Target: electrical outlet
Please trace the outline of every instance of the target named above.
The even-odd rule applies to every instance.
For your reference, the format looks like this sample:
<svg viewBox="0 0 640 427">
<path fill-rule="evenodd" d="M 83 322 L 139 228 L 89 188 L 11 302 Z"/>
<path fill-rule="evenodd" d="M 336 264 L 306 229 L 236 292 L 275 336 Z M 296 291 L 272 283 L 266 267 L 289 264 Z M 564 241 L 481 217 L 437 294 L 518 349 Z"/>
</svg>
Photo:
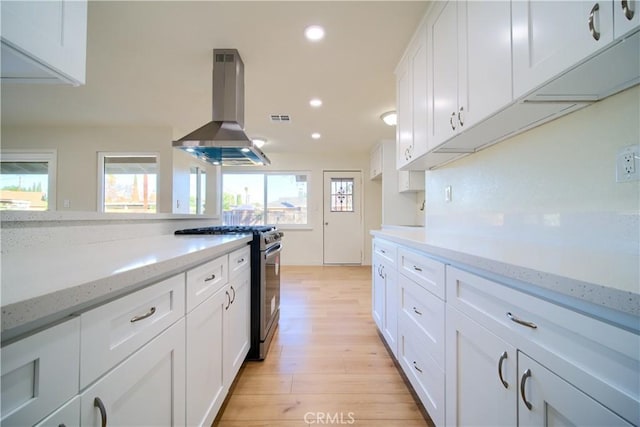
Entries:
<svg viewBox="0 0 640 427">
<path fill-rule="evenodd" d="M 632 145 L 621 148 L 618 152 L 616 158 L 616 182 L 626 182 L 638 180 L 640 179 L 640 146 L 636 145 Z"/>
<path fill-rule="evenodd" d="M 452 198 L 452 190 L 451 186 L 447 186 L 445 189 L 445 202 L 451 202 Z"/>
</svg>

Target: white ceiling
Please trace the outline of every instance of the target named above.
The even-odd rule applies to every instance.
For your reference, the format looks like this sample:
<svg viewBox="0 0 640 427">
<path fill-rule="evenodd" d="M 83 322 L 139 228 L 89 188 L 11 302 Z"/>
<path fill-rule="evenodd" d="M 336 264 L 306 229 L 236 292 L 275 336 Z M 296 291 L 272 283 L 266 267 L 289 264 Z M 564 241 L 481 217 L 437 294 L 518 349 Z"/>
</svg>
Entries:
<svg viewBox="0 0 640 427">
<path fill-rule="evenodd" d="M 90 1 L 88 13 L 87 66 L 86 86 L 6 84 L 2 86 L 2 125 L 31 126 L 169 126 L 177 139 L 211 120 L 212 48 L 237 48 L 245 64 L 245 129 L 250 136 L 267 138 L 264 152 L 320 152 L 328 150 L 365 151 L 379 140 L 394 138 L 395 128 L 386 126 L 378 116 L 395 108 L 395 80 L 393 72 L 428 3 L 422 1 L 244 2 L 186 1 L 132 2 Z M 304 27 L 316 23 L 325 27 L 326 37 L 322 42 L 312 43 L 303 38 Z M 270 114 L 290 114 L 291 124 L 272 124 L 269 119 Z M 313 97 L 320 97 L 324 103 L 320 109 L 312 109 L 307 102 Z M 311 132 L 320 132 L 323 137 L 318 141 L 310 139 Z"/>
</svg>

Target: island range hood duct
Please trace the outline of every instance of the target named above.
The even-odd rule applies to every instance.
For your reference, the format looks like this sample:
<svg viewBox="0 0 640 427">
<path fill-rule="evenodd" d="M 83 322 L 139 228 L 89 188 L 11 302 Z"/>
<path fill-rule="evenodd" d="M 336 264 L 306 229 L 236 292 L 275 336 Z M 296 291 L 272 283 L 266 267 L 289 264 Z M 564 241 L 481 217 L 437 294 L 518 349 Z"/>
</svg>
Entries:
<svg viewBox="0 0 640 427">
<path fill-rule="evenodd" d="M 270 161 L 267 157 L 244 132 L 244 65 L 237 49 L 214 49 L 213 84 L 213 120 L 178 140 L 173 142 L 173 147 L 184 150 L 199 158 L 215 165 L 236 166 L 269 165 Z"/>
</svg>

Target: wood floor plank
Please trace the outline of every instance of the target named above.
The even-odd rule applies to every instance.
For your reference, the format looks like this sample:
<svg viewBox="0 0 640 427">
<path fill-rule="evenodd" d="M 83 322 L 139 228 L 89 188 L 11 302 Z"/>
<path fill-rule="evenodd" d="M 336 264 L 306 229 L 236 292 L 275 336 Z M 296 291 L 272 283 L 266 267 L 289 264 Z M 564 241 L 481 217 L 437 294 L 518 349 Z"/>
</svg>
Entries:
<svg viewBox="0 0 640 427">
<path fill-rule="evenodd" d="M 218 427 L 295 427 L 339 424 L 372 427 L 433 427 L 429 420 L 424 418 L 422 407 L 418 405 L 395 365 L 379 334 L 371 315 L 371 267 L 348 266 L 334 267 L 284 266 L 281 275 L 281 311 L 279 325 L 264 362 L 250 361 L 245 363 L 214 425 Z"/>
</svg>

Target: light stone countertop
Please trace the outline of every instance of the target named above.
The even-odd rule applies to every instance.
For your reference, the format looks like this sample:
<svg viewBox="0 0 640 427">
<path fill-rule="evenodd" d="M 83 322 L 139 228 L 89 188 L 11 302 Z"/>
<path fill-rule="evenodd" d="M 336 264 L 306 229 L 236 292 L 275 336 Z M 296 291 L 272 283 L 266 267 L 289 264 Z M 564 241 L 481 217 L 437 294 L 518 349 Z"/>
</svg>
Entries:
<svg viewBox="0 0 640 427">
<path fill-rule="evenodd" d="M 430 236 L 423 227 L 383 226 L 383 230 L 371 230 L 371 236 L 388 240 L 425 253 L 445 263 L 549 301 L 640 334 L 640 294 L 586 282 L 498 260 L 498 253 L 505 248 L 492 250 L 490 245 L 481 245 L 483 250 L 476 248 L 466 239 L 447 238 L 446 236 Z M 529 255 L 541 248 L 528 248 Z M 517 256 L 525 256 L 527 251 L 524 251 Z"/>
<path fill-rule="evenodd" d="M 69 317 L 85 310 L 164 279 L 248 244 L 253 237 L 249 234 L 235 235 L 185 236 L 164 235 L 39 250 L 13 252 L 2 256 L 1 291 L 1 334 L 3 343 Z"/>
</svg>

